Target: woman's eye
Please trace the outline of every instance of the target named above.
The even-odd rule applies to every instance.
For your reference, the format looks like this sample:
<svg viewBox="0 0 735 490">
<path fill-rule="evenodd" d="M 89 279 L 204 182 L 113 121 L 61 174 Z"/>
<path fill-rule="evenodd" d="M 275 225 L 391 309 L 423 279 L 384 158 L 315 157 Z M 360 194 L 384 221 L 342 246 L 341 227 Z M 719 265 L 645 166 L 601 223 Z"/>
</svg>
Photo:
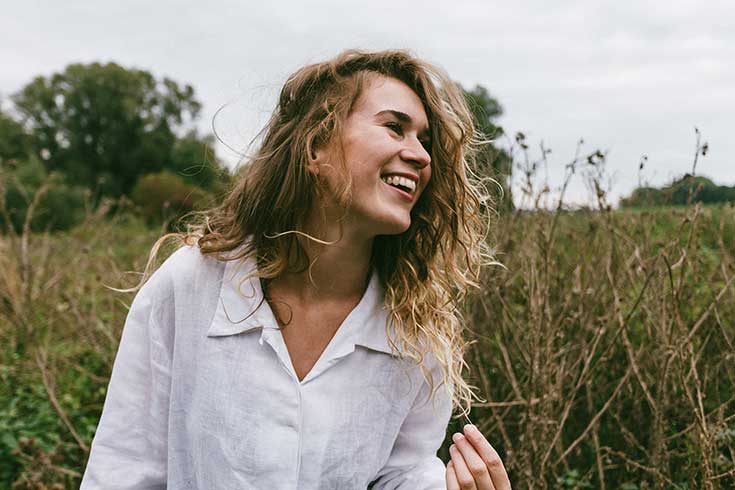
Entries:
<svg viewBox="0 0 735 490">
<path fill-rule="evenodd" d="M 403 135 L 403 129 L 401 125 L 397 123 L 393 122 L 388 122 L 390 123 L 386 123 L 386 127 L 387 127 L 394 132 L 399 135 Z"/>
</svg>

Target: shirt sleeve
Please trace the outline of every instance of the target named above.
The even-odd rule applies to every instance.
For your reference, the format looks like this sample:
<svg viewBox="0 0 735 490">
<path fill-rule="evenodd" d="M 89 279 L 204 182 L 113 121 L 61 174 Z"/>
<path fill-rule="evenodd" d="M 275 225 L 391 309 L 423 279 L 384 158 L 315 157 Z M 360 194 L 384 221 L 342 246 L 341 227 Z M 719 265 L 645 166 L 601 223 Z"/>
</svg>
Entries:
<svg viewBox="0 0 735 490">
<path fill-rule="evenodd" d="M 387 462 L 380 471 L 372 489 L 377 490 L 446 490 L 445 466 L 436 453 L 444 440 L 452 409 L 451 392 L 444 383 L 438 388 L 432 400 L 428 400 L 430 389 L 425 379 L 408 415 L 402 425 Z M 442 370 L 436 366 L 432 371 L 435 386 L 442 381 Z"/>
<path fill-rule="evenodd" d="M 114 365 L 101 418 L 92 444 L 87 466 L 81 484 L 80 490 L 108 489 L 113 490 L 142 489 L 166 489 L 168 412 L 170 387 L 173 320 L 173 293 L 159 269 L 139 291 L 134 299 L 127 316 Z"/>
</svg>

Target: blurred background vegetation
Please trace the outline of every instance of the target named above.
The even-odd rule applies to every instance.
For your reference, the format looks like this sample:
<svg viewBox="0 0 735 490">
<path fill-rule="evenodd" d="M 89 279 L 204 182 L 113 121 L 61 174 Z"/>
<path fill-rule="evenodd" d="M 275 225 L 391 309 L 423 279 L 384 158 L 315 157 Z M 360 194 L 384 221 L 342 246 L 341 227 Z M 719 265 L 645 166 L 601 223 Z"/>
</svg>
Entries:
<svg viewBox="0 0 735 490">
<path fill-rule="evenodd" d="M 707 154 L 708 146 L 698 138 L 692 172 L 659 189 L 641 185 L 615 207 L 607 200 L 604 152 L 579 150 L 567 168 L 564 185 L 557 197 L 538 176 L 550 150 L 533 155 L 523 134 L 505 135 L 496 122 L 503 108 L 483 86 L 464 90 L 481 131 L 489 141 L 478 153 L 477 172 L 496 181 L 493 235 L 488 238 L 503 266 L 486 270 L 482 292 L 465 306 L 475 341 L 468 354 L 469 374 L 482 399 L 474 405 L 471 416 L 502 454 L 516 488 L 713 489 L 735 487 L 735 204 L 735 190 L 696 174 L 697 162 Z M 236 176 L 214 155 L 212 135 L 201 135 L 193 128 L 201 107 L 192 87 L 113 63 L 71 64 L 63 72 L 35 79 L 13 96 L 0 115 L 0 428 L 0 489 L 77 489 L 97 423 L 131 294 L 113 292 L 103 286 L 127 287 L 138 280 L 123 271 L 142 271 L 152 244 L 162 232 L 186 225 L 178 218 L 219 201 Z M 572 207 L 564 202 L 564 191 L 571 178 L 584 178 L 596 199 L 587 205 Z M 448 434 L 458 429 L 465 420 L 451 423 Z M 447 461 L 449 438 L 439 454 Z"/>
</svg>

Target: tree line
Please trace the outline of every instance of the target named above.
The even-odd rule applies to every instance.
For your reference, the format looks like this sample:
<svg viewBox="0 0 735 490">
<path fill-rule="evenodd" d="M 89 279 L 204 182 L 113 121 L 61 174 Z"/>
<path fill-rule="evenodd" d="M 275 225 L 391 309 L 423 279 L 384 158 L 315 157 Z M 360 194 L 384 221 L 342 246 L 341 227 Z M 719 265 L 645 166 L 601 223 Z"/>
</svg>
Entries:
<svg viewBox="0 0 735 490">
<path fill-rule="evenodd" d="M 712 204 L 728 202 L 735 202 L 735 187 L 724 186 L 715 184 L 711 179 L 701 176 L 696 176 L 688 173 L 683 176 L 674 180 L 669 184 L 659 188 L 644 186 L 636 188 L 629 196 L 622 199 L 620 203 L 621 207 L 644 207 L 678 205 L 687 205 L 693 202 L 701 202 L 707 204 Z"/>
<path fill-rule="evenodd" d="M 147 71 L 125 68 L 115 63 L 70 64 L 63 71 L 46 77 L 38 76 L 10 97 L 10 108 L 0 113 L 0 167 L 5 207 L 0 219 L 7 225 L 19 227 L 34 196 L 42 190 L 33 224 L 34 229 L 65 229 L 78 221 L 85 208 L 95 208 L 105 197 L 116 201 L 124 196 L 135 201 L 152 219 L 161 213 L 161 208 L 189 211 L 196 201 L 225 187 L 232 175 L 213 152 L 213 135 L 199 135 L 194 124 L 201 110 L 201 103 L 196 99 L 193 87 L 180 84 L 168 78 L 158 79 Z"/>
</svg>

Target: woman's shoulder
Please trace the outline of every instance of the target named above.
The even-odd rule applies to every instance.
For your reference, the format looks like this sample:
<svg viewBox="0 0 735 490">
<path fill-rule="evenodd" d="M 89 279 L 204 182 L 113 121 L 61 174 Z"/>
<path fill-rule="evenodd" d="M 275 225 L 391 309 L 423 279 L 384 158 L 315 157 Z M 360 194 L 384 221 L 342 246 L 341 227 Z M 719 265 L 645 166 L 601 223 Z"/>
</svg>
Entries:
<svg viewBox="0 0 735 490">
<path fill-rule="evenodd" d="M 214 257 L 203 254 L 197 244 L 189 245 L 184 244 L 167 257 L 159 269 L 166 273 L 182 275 L 195 273 L 205 267 L 210 266 L 218 262 Z"/>
<path fill-rule="evenodd" d="M 199 288 L 218 287 L 224 268 L 224 263 L 213 256 L 203 254 L 198 245 L 183 245 L 168 256 L 164 261 L 150 277 L 143 287 L 151 292 L 155 291 L 173 294 L 182 289 L 187 290 L 195 287 Z"/>
</svg>

